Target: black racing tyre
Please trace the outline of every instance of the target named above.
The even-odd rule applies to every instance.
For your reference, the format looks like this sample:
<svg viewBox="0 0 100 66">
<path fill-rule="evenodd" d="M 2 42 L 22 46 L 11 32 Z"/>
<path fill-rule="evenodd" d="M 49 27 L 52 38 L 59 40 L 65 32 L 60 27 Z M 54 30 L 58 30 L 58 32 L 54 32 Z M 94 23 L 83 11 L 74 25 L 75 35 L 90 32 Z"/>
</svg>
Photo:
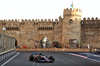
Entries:
<svg viewBox="0 0 100 66">
<path fill-rule="evenodd" d="M 50 63 L 53 63 L 53 61 L 50 61 Z"/>
<path fill-rule="evenodd" d="M 54 57 L 52 56 L 50 56 L 49 59 L 55 61 Z"/>
<path fill-rule="evenodd" d="M 30 55 L 29 58 L 30 61 L 33 61 L 34 60 L 34 56 L 32 55 Z"/>
</svg>

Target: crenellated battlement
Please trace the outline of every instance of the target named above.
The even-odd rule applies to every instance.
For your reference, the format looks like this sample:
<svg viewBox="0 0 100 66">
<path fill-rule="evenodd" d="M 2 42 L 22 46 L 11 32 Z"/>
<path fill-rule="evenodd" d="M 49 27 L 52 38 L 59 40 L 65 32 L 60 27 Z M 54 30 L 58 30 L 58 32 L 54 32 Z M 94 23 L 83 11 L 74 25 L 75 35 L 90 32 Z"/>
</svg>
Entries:
<svg viewBox="0 0 100 66">
<path fill-rule="evenodd" d="M 66 8 L 65 10 L 64 8 L 63 16 L 72 16 L 81 17 L 81 14 L 82 10 L 77 8 L 78 9 L 74 8 L 75 9 L 69 8 L 71 9 Z"/>
<path fill-rule="evenodd" d="M 90 17 L 86 18 L 84 17 L 82 21 L 81 19 L 81 23 L 82 25 L 89 24 L 96 24 L 100 23 L 100 19 L 98 17 L 94 18 L 95 17 L 89 18 Z"/>
<path fill-rule="evenodd" d="M 95 17 L 89 18 L 90 17 L 86 18 L 84 17 L 82 21 L 89 20 L 99 20 L 99 18 L 98 17 L 94 18 Z"/>
<path fill-rule="evenodd" d="M 82 10 L 77 8 L 72 9 L 72 8 L 69 9 L 67 8 L 63 10 L 66 12 L 82 12 Z"/>
<path fill-rule="evenodd" d="M 59 22 L 58 19 L 52 20 L 54 19 L 20 19 L 22 20 L 18 19 L 11 19 L 13 20 L 7 19 L 9 20 L 3 19 L 5 20 L 0 20 L 0 22 Z"/>
<path fill-rule="evenodd" d="M 19 22 L 21 20 L 17 19 L 7 19 L 9 20 L 5 19 L 4 20 L 0 20 L 0 22 Z"/>
</svg>

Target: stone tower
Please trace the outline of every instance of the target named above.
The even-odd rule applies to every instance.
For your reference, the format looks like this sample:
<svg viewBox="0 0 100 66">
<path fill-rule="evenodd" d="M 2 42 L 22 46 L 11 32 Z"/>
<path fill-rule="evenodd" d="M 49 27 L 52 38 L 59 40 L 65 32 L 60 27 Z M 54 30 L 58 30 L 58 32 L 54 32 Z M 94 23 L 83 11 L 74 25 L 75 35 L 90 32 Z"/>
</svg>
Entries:
<svg viewBox="0 0 100 66">
<path fill-rule="evenodd" d="M 79 9 L 77 9 L 73 8 L 75 9 L 69 8 L 71 9 L 66 8 L 68 9 L 64 9 L 63 15 L 63 19 L 62 30 L 62 42 L 63 46 L 65 46 L 69 45 L 69 40 L 72 39 L 76 39 L 77 40 L 79 45 L 80 45 L 80 40 L 81 42 L 80 38 L 81 40 L 81 23 L 80 25 L 81 19 L 81 12 L 83 12 Z"/>
</svg>

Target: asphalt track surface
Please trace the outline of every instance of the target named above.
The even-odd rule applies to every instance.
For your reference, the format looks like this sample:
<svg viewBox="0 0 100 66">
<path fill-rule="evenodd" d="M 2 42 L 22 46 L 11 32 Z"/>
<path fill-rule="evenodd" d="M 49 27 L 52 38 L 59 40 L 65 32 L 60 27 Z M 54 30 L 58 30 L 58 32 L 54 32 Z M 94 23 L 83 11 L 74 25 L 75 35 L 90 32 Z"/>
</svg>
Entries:
<svg viewBox="0 0 100 66">
<path fill-rule="evenodd" d="M 29 58 L 28 58 L 31 53 L 34 53 L 32 52 L 20 52 L 20 54 L 13 59 L 11 61 L 4 65 L 5 66 L 100 66 L 100 62 L 98 62 L 84 58 L 71 55 L 65 52 L 42 52 L 43 54 L 48 56 L 51 55 L 55 58 L 56 61 L 52 63 L 39 63 L 31 61 L 29 61 Z"/>
</svg>

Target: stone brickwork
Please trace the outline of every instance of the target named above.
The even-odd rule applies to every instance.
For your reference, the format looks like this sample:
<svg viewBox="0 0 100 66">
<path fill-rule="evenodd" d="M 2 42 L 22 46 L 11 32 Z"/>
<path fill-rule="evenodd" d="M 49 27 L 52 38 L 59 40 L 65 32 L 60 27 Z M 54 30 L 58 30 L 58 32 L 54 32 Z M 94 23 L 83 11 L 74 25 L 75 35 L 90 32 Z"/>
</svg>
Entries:
<svg viewBox="0 0 100 66">
<path fill-rule="evenodd" d="M 68 9 L 64 9 L 63 18 L 64 16 L 63 21 L 62 34 L 63 38 L 62 36 L 62 43 L 67 46 L 68 44 L 69 46 L 69 40 L 72 39 L 77 39 L 78 40 L 78 44 L 80 44 L 80 38 L 81 34 L 80 36 L 81 28 L 81 24 L 80 26 L 81 18 L 81 12 L 83 12 L 79 9 L 75 9 L 69 8 L 71 9 L 66 8 Z M 70 21 L 71 19 L 72 21 L 73 22 Z"/>
<path fill-rule="evenodd" d="M 54 41 L 58 41 L 61 45 L 61 37 L 62 39 L 61 34 L 61 29 L 62 31 L 60 23 L 61 21 L 59 18 L 60 22 L 56 19 L 55 20 L 51 19 L 53 20 L 48 19 L 47 21 L 47 19 L 43 20 L 44 19 L 38 20 L 40 19 L 33 20 L 35 19 L 31 20 L 30 19 L 28 20 L 25 19 L 25 20 L 22 19 L 21 21 L 17 20 L 1 20 L 0 23 L 0 31 L 1 33 L 5 33 L 6 35 L 12 36 L 16 38 L 17 42 L 20 47 L 27 46 L 29 48 L 35 48 L 35 41 L 31 41 L 29 42 L 28 40 L 29 38 L 39 41 L 44 37 L 47 37 L 49 41 L 50 40 L 52 44 L 53 42 Z M 3 29 L 4 26 L 6 29 L 6 31 L 5 32 L 1 29 Z"/>
<path fill-rule="evenodd" d="M 100 32 L 99 25 L 100 19 L 99 21 L 96 17 L 95 21 L 94 19 L 91 19 L 90 21 L 89 17 L 86 21 L 85 17 L 82 21 L 81 18 L 81 16 L 82 10 L 73 8 L 75 9 L 69 8 L 71 9 L 66 8 L 65 10 L 64 8 L 63 15 L 63 19 L 60 15 L 59 19 L 54 19 L 56 20 L 50 19 L 43 19 L 45 20 L 41 19 L 42 20 L 38 19 L 34 20 L 35 19 L 30 20 L 29 18 L 29 20 L 25 19 L 25 20 L 22 19 L 21 21 L 16 19 L 14 20 L 0 20 L 0 32 L 5 34 L 16 38 L 18 45 L 22 48 L 23 46 L 27 46 L 27 48 L 35 48 L 35 41 L 31 41 L 29 42 L 28 40 L 29 38 L 39 41 L 44 37 L 47 37 L 51 42 L 52 45 L 52 42 L 57 41 L 61 44 L 58 46 L 64 47 L 69 45 L 69 40 L 72 39 L 76 39 L 78 42 L 79 46 L 87 47 L 87 44 L 91 44 L 89 45 L 95 47 L 100 47 L 100 38 L 99 34 Z M 1 30 L 4 28 L 6 28 L 6 31 Z M 39 42 L 38 45 L 39 47 Z"/>
<path fill-rule="evenodd" d="M 96 19 L 92 18 L 93 19 L 87 18 L 88 19 L 84 18 L 81 22 L 81 37 L 82 41 L 81 42 L 82 46 L 87 47 L 88 43 L 90 46 L 91 47 L 99 47 L 100 49 L 100 21 L 97 17 Z"/>
</svg>

